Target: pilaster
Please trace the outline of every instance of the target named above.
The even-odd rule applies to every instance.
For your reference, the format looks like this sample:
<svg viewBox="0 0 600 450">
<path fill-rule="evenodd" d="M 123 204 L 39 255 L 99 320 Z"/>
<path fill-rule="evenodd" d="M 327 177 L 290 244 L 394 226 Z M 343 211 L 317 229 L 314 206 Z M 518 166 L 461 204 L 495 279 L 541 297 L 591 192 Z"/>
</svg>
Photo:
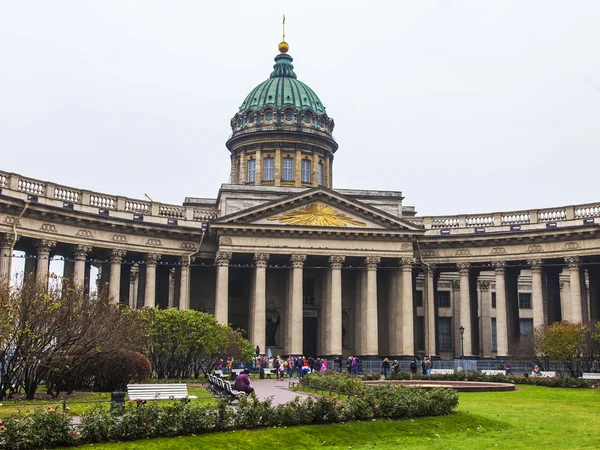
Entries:
<svg viewBox="0 0 600 450">
<path fill-rule="evenodd" d="M 228 283 L 229 265 L 232 257 L 232 253 L 226 252 L 217 252 L 215 260 L 215 263 L 217 267 L 216 284 L 215 315 L 217 321 L 223 324 L 228 324 L 228 302 L 229 298 L 228 289 Z"/>
</svg>

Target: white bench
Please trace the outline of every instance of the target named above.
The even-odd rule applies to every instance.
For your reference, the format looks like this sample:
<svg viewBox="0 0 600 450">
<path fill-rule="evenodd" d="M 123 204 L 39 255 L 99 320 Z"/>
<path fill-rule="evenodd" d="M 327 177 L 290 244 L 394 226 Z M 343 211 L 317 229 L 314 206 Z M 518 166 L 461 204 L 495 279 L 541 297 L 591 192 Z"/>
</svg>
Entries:
<svg viewBox="0 0 600 450">
<path fill-rule="evenodd" d="M 223 377 L 223 371 L 221 370 L 214 370 L 213 372 L 213 376 L 214 375 L 221 378 Z"/>
<path fill-rule="evenodd" d="M 600 380 L 600 373 L 583 373 L 581 378 L 583 379 L 587 379 Z"/>
<path fill-rule="evenodd" d="M 431 373 L 432 375 L 439 374 L 454 374 L 454 369 L 431 369 Z"/>
<path fill-rule="evenodd" d="M 556 371 L 540 371 L 538 377 L 556 377 Z"/>
<path fill-rule="evenodd" d="M 196 399 L 196 396 L 189 396 L 187 386 L 185 383 L 176 383 L 174 384 L 128 384 L 127 389 L 128 395 L 130 400 L 158 400 L 181 399 L 185 398 Z"/>
<path fill-rule="evenodd" d="M 480 372 L 484 375 L 505 375 L 507 371 L 503 370 L 483 370 Z"/>
<path fill-rule="evenodd" d="M 275 368 L 263 368 L 264 375 L 268 378 L 270 378 L 271 375 L 275 375 L 277 378 L 277 372 Z"/>
</svg>

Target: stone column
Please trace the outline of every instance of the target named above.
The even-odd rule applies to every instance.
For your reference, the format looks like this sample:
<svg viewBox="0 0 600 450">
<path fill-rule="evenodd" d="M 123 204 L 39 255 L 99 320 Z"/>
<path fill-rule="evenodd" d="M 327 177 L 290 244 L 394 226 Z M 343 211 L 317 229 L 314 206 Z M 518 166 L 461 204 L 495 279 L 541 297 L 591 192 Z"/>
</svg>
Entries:
<svg viewBox="0 0 600 450">
<path fill-rule="evenodd" d="M 532 298 L 533 320 L 533 325 L 534 329 L 544 325 L 544 315 L 543 292 L 543 275 L 542 262 L 541 258 L 536 260 L 529 260 L 528 263 L 531 269 L 532 277 Z"/>
<path fill-rule="evenodd" d="M 482 357 L 492 357 L 491 346 L 491 289 L 491 284 L 489 280 L 479 280 L 479 287 L 481 298 L 481 347 Z"/>
<path fill-rule="evenodd" d="M 137 308 L 138 287 L 139 277 L 139 265 L 136 263 L 131 266 L 130 271 L 129 299 L 129 306 L 133 309 Z"/>
<path fill-rule="evenodd" d="M 109 293 L 110 300 L 116 303 L 120 302 L 120 290 L 121 272 L 121 268 L 122 258 L 125 256 L 126 252 L 125 250 L 117 249 L 112 249 L 110 257 L 110 270 Z"/>
<path fill-rule="evenodd" d="M 328 291 L 329 295 L 325 300 L 327 303 L 326 309 L 327 313 L 326 322 L 326 331 L 325 348 L 322 353 L 327 356 L 335 356 L 342 355 L 342 274 L 341 269 L 346 256 L 335 256 L 329 258 L 330 269 L 329 272 L 329 287 Z"/>
<path fill-rule="evenodd" d="M 496 355 L 499 357 L 504 357 L 508 356 L 508 329 L 506 285 L 505 277 L 506 265 L 506 261 L 497 261 L 492 263 L 495 269 L 496 283 L 496 336 L 497 348 Z"/>
<path fill-rule="evenodd" d="M 470 263 L 459 263 L 458 266 L 460 278 L 460 326 L 464 327 L 464 333 L 461 344 L 461 355 L 464 345 L 464 356 L 472 356 L 472 329 L 470 307 L 470 300 L 469 277 Z"/>
<path fill-rule="evenodd" d="M 436 348 L 435 317 L 436 313 L 435 306 L 435 295 L 436 289 L 435 285 L 436 281 L 435 276 L 435 265 L 426 265 L 424 274 L 425 278 L 424 283 L 425 299 L 424 297 L 425 327 L 425 351 L 428 356 L 433 356 L 437 355 Z"/>
<path fill-rule="evenodd" d="M 37 281 L 47 286 L 48 282 L 49 268 L 50 256 L 50 252 L 56 245 L 56 241 L 52 241 L 43 239 L 37 243 L 37 254 L 36 277 Z"/>
<path fill-rule="evenodd" d="M 218 322 L 224 324 L 228 324 L 228 281 L 229 265 L 232 257 L 232 253 L 222 252 L 217 252 L 215 262 L 217 266 L 216 285 L 215 310 L 215 316 Z"/>
<path fill-rule="evenodd" d="M 570 317 L 566 319 L 572 322 L 583 322 L 582 308 L 581 281 L 579 266 L 580 261 L 578 256 L 564 258 L 566 263 L 567 263 L 569 268 L 570 288 Z"/>
<path fill-rule="evenodd" d="M 401 270 L 399 269 L 393 269 L 390 275 L 388 307 L 387 310 L 388 336 L 388 352 L 391 357 L 402 355 L 401 322 L 402 324 L 402 307 L 401 284 Z"/>
<path fill-rule="evenodd" d="M 152 253 L 148 253 L 145 260 L 146 270 L 145 290 L 144 305 L 145 307 L 152 308 L 156 306 L 156 266 L 158 261 L 161 257 L 161 255 Z"/>
<path fill-rule="evenodd" d="M 11 233 L 2 233 L 0 236 L 0 282 L 5 282 L 9 283 L 10 281 L 11 260 L 12 256 L 12 247 L 14 240 L 14 235 Z"/>
<path fill-rule="evenodd" d="M 191 261 L 189 256 L 181 256 L 180 259 L 181 266 L 180 267 L 180 278 L 179 301 L 179 309 L 181 310 L 190 309 L 190 265 Z"/>
<path fill-rule="evenodd" d="M 362 318 L 361 323 L 362 329 L 361 333 L 362 339 L 362 350 L 363 356 L 378 356 L 378 322 L 377 299 L 377 267 L 381 260 L 380 256 L 368 256 L 365 258 L 366 272 L 366 294 L 363 298 L 363 303 L 361 307 Z"/>
<path fill-rule="evenodd" d="M 78 287 L 82 287 L 85 283 L 86 273 L 86 262 L 87 254 L 93 249 L 89 246 L 83 245 L 77 245 L 74 250 L 73 255 L 74 259 L 73 280 L 74 285 Z"/>
<path fill-rule="evenodd" d="M 306 255 L 292 254 L 290 260 L 292 267 L 290 274 L 288 296 L 286 308 L 286 336 L 284 354 L 289 355 L 301 355 L 303 351 L 303 268 L 306 259 Z"/>
<path fill-rule="evenodd" d="M 266 269 L 270 255 L 268 254 L 254 254 L 254 278 L 252 298 L 252 305 L 249 317 L 249 339 L 254 347 L 258 346 L 263 354 L 266 350 Z"/>
<path fill-rule="evenodd" d="M 176 268 L 172 266 L 169 270 L 169 276 L 168 281 L 169 279 L 168 290 L 168 299 L 167 304 L 168 308 L 174 308 L 175 306 L 175 290 L 176 272 Z"/>
<path fill-rule="evenodd" d="M 415 352 L 414 345 L 414 315 L 413 292 L 413 266 L 416 261 L 412 258 L 404 258 L 401 260 L 402 266 L 401 299 L 402 305 L 401 309 L 402 339 L 402 356 L 413 356 Z"/>
</svg>

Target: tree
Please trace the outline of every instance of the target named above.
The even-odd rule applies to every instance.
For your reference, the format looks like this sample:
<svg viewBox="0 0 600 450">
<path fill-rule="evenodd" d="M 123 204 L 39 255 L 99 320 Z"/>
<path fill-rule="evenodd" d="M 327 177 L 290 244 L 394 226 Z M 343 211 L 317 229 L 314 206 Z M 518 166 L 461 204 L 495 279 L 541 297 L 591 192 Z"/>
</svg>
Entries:
<svg viewBox="0 0 600 450">
<path fill-rule="evenodd" d="M 192 375 L 196 377 L 213 369 L 220 357 L 226 356 L 237 356 L 246 360 L 250 359 L 253 354 L 252 345 L 242 337 L 241 333 L 217 322 L 213 315 L 194 310 L 163 309 L 154 308 L 145 310 L 148 327 L 149 341 L 145 352 L 158 378 L 186 378 Z"/>
<path fill-rule="evenodd" d="M 138 319 L 136 313 L 124 311 L 119 305 L 112 303 L 105 293 L 90 296 L 64 278 L 62 286 L 54 284 L 49 290 L 46 285 L 32 278 L 24 280 L 23 285 L 10 288 L 4 285 L 0 290 L 0 398 L 15 391 L 19 387 L 23 387 L 28 399 L 32 399 L 40 383 L 45 380 L 51 393 L 56 395 L 62 388 L 70 391 L 78 376 L 101 362 L 102 358 L 125 348 L 136 348 L 143 344 L 142 322 Z"/>
<path fill-rule="evenodd" d="M 553 361 L 561 362 L 567 369 L 571 377 L 578 377 L 581 372 L 581 359 L 584 355 L 586 348 L 586 339 L 590 331 L 586 326 L 580 323 L 573 323 L 565 321 L 554 323 L 539 332 L 539 347 L 538 354 L 543 357 Z"/>
</svg>

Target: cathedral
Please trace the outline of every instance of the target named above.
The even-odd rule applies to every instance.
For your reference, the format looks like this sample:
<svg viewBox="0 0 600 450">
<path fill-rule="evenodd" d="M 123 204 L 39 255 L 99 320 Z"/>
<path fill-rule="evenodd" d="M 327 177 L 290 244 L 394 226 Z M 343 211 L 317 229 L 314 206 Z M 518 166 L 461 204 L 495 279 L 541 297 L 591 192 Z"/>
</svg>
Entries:
<svg viewBox="0 0 600 450">
<path fill-rule="evenodd" d="M 429 357 L 505 359 L 521 337 L 546 324 L 563 320 L 587 323 L 600 320 L 600 203 L 517 211 L 487 212 L 450 216 L 418 216 L 412 206 L 403 205 L 402 192 L 334 188 L 333 167 L 338 145 L 332 135 L 336 124 L 315 92 L 297 78 L 287 42 L 280 43 L 271 75 L 251 90 L 230 120 L 232 134 L 225 144 L 230 153 L 230 178 L 214 198 L 186 197 L 180 206 L 75 188 L 0 170 L 0 277 L 9 281 L 15 256 L 25 256 L 25 273 L 46 281 L 52 258 L 64 259 L 64 276 L 91 290 L 95 283 L 108 289 L 113 300 L 136 308 L 149 307 L 195 309 L 212 313 L 219 321 L 244 330 L 252 344 L 275 354 L 332 357 L 352 355 L 367 359 Z M 97 268 L 98 277 L 92 277 L 92 266 Z"/>
</svg>

